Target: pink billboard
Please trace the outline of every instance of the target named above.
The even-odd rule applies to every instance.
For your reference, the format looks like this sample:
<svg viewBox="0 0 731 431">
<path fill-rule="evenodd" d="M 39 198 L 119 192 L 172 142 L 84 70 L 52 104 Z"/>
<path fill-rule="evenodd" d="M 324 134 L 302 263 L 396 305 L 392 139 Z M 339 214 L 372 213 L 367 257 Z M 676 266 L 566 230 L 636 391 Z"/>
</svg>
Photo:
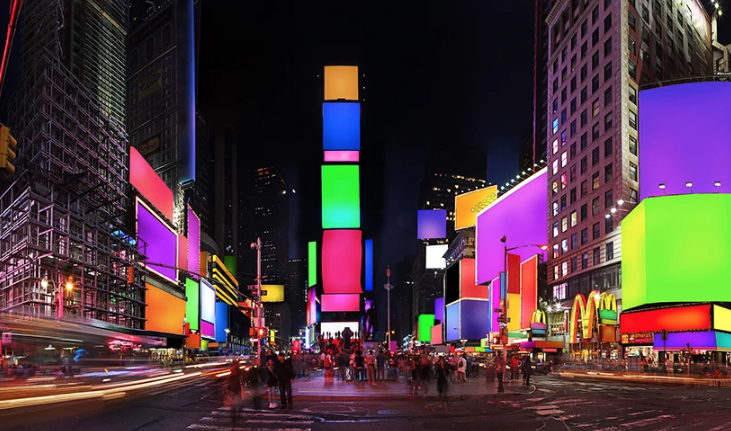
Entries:
<svg viewBox="0 0 731 431">
<path fill-rule="evenodd" d="M 544 253 L 535 245 L 547 245 L 547 209 L 548 205 L 547 190 L 547 168 L 544 168 L 500 197 L 478 214 L 476 232 L 476 283 L 481 284 L 488 283 L 504 270 L 504 261 L 505 245 L 509 248 L 518 247 L 510 252 L 519 256 L 521 261 L 539 253 Z M 502 237 L 506 237 L 506 244 L 501 241 Z"/>
<path fill-rule="evenodd" d="M 193 210 L 188 205 L 187 212 L 188 224 L 187 265 L 188 270 L 197 273 L 200 269 L 200 220 Z M 199 276 L 192 274 L 193 279 L 197 280 Z"/>
<path fill-rule="evenodd" d="M 321 310 L 324 312 L 355 312 L 360 311 L 360 294 L 323 294 L 320 299 L 321 301 Z"/>
<path fill-rule="evenodd" d="M 313 325 L 317 323 L 317 298 L 316 287 L 312 286 L 308 291 L 307 306 L 306 315 L 307 313 L 307 325 L 309 326 Z"/>
<path fill-rule="evenodd" d="M 140 153 L 134 147 L 130 147 L 130 184 L 156 208 L 166 216 L 168 220 L 173 220 L 173 193 Z"/>
<path fill-rule="evenodd" d="M 178 237 L 174 229 L 161 219 L 140 200 L 138 199 L 136 204 L 137 218 L 136 229 L 137 227 L 137 235 L 140 242 L 140 250 L 146 257 L 146 264 L 149 270 L 174 282 L 177 282 L 178 276 L 176 268 L 177 267 Z"/>
<path fill-rule="evenodd" d="M 329 294 L 362 294 L 361 280 L 363 255 L 362 234 L 360 230 L 343 230 L 327 230 L 323 232 L 322 255 L 322 278 L 323 292 Z"/>
</svg>

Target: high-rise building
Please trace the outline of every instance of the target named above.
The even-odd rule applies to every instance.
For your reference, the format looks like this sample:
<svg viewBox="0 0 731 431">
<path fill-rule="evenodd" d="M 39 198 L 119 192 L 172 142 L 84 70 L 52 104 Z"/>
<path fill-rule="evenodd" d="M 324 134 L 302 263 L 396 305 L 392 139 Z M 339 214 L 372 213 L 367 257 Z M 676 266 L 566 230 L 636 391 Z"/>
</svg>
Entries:
<svg viewBox="0 0 731 431">
<path fill-rule="evenodd" d="M 23 316 L 60 317 L 84 321 L 99 320 L 127 328 L 142 329 L 144 321 L 143 284 L 143 261 L 124 226 L 124 217 L 129 205 L 125 193 L 128 175 L 128 157 L 124 118 L 124 39 L 126 31 L 126 1 L 83 1 L 65 2 L 38 0 L 26 3 L 21 17 L 20 38 L 23 47 L 22 78 L 9 106 L 8 121 L 19 144 L 18 169 L 12 183 L 0 198 L 0 311 Z"/>
<path fill-rule="evenodd" d="M 196 50 L 195 16 L 200 13 L 200 3 L 193 0 L 132 0 L 129 5 L 130 32 L 127 37 L 128 59 L 127 96 L 127 129 L 131 145 L 137 148 L 175 194 L 175 222 L 180 226 L 184 205 L 184 196 L 179 184 L 188 187 L 196 178 L 196 97 L 195 74 L 197 61 Z"/>
<path fill-rule="evenodd" d="M 307 259 L 299 258 L 289 260 L 289 282 L 285 290 L 285 301 L 290 304 L 292 330 L 295 335 L 297 330 L 306 327 L 306 295 L 308 286 L 308 282 L 307 278 L 308 274 Z"/>
<path fill-rule="evenodd" d="M 414 256 L 407 256 L 403 261 L 396 265 L 394 289 L 392 293 L 392 310 L 392 330 L 396 330 L 395 334 L 400 341 L 407 335 L 412 333 L 414 320 L 412 313 L 412 292 L 414 284 L 412 278 L 412 269 L 415 258 Z"/>
<path fill-rule="evenodd" d="M 227 259 L 226 265 L 238 280 L 246 279 L 236 272 L 238 267 L 236 258 L 239 247 L 238 226 L 237 222 L 239 212 L 237 154 L 237 135 L 232 127 L 224 127 L 214 131 L 213 162 L 216 167 L 213 173 L 214 185 L 214 239 L 220 250 L 220 255 Z"/>
<path fill-rule="evenodd" d="M 253 215 L 254 213 L 253 223 L 256 237 L 261 238 L 261 268 L 262 274 L 267 276 L 266 284 L 278 284 L 289 285 L 289 196 L 286 182 L 279 168 L 273 166 L 257 169 L 254 173 Z M 285 301 L 286 293 L 289 289 L 285 288 Z"/>
<path fill-rule="evenodd" d="M 212 230 L 213 206 L 213 152 L 211 128 L 207 124 L 201 115 L 196 114 L 196 161 L 195 165 L 196 173 L 196 180 L 194 185 L 188 193 L 189 202 L 192 207 L 199 216 L 201 225 L 201 233 L 211 238 L 215 235 Z"/>
<path fill-rule="evenodd" d="M 548 282 L 557 301 L 594 290 L 620 290 L 620 221 L 638 202 L 638 174 L 641 167 L 638 158 L 638 88 L 662 81 L 712 73 L 711 36 L 710 19 L 701 3 L 696 0 L 661 1 L 625 0 L 558 1 L 548 15 L 548 113 L 549 225 Z"/>
<path fill-rule="evenodd" d="M 711 23 L 712 27 L 712 38 L 713 60 L 713 70 L 714 74 L 725 74 L 727 79 L 730 72 L 731 74 L 731 63 L 729 58 L 731 53 L 731 44 L 723 45 L 718 39 L 719 36 L 718 31 L 718 10 L 714 10 Z"/>
</svg>

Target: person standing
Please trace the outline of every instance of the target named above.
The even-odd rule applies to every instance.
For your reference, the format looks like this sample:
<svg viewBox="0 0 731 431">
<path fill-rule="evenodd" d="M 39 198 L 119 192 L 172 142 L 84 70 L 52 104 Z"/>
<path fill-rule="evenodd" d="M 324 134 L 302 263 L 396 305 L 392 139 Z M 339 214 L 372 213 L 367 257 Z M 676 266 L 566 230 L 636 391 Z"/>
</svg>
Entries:
<svg viewBox="0 0 731 431">
<path fill-rule="evenodd" d="M 375 358 L 371 349 L 365 359 L 367 368 L 367 376 L 369 385 L 375 385 Z"/>
<path fill-rule="evenodd" d="M 243 377 L 240 366 L 239 361 L 233 361 L 231 365 L 229 378 L 228 379 L 226 390 L 226 404 L 229 404 L 231 415 L 231 423 L 235 422 L 237 414 L 243 403 Z"/>
<path fill-rule="evenodd" d="M 506 367 L 505 361 L 502 355 L 498 354 L 495 358 L 494 362 L 498 384 L 498 393 L 503 393 L 504 391 L 503 382 L 503 378 L 505 370 L 505 365 Z"/>
<path fill-rule="evenodd" d="M 268 393 L 269 409 L 276 408 L 276 387 L 278 386 L 278 382 L 274 367 L 274 363 L 273 359 L 269 359 L 265 370 L 267 389 Z"/>
<path fill-rule="evenodd" d="M 440 399 L 446 399 L 447 395 L 448 383 L 447 368 L 447 364 L 444 358 L 440 356 L 436 371 L 437 375 L 437 387 Z"/>
<path fill-rule="evenodd" d="M 460 355 L 458 358 L 457 362 L 458 370 L 458 382 L 466 382 L 466 373 L 467 363 L 464 357 L 465 356 Z"/>
<path fill-rule="evenodd" d="M 293 374 L 293 370 L 291 360 L 285 359 L 284 353 L 280 353 L 278 357 L 278 362 L 275 367 L 275 374 L 279 385 L 281 409 L 293 408 L 292 386 Z"/>
<path fill-rule="evenodd" d="M 532 362 L 529 355 L 526 355 L 521 366 L 524 376 L 524 382 L 526 386 L 530 385 L 530 377 L 532 373 Z"/>
<path fill-rule="evenodd" d="M 519 379 L 520 371 L 520 360 L 519 360 L 517 355 L 512 355 L 510 361 L 510 367 L 511 375 L 510 379 L 512 383 L 513 380 L 517 380 Z"/>
<path fill-rule="evenodd" d="M 381 350 L 376 358 L 377 371 L 377 375 L 376 380 L 380 381 L 384 381 L 385 377 L 385 373 L 386 357 L 383 352 Z"/>
</svg>

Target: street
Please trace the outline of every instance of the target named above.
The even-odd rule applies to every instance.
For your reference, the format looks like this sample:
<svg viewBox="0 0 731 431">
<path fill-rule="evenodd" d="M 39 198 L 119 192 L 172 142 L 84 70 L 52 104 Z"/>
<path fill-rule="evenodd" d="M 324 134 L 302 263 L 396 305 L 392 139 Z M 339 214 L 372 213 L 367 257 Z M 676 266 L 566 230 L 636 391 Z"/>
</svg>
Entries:
<svg viewBox="0 0 731 431">
<path fill-rule="evenodd" d="M 161 387 L 136 397 L 85 403 L 70 403 L 47 409 L 26 410 L 0 414 L 0 430 L 46 431 L 99 430 L 109 431 L 200 430 L 340 430 L 346 423 L 349 430 L 371 430 L 377 422 L 378 428 L 397 431 L 412 430 L 462 430 L 467 429 L 524 430 L 558 430 L 575 429 L 598 430 L 727 430 L 728 411 L 731 407 L 731 390 L 722 388 L 697 388 L 563 380 L 553 376 L 536 378 L 534 391 L 529 394 L 490 395 L 466 399 L 451 399 L 445 403 L 422 399 L 350 401 L 295 400 L 295 409 L 254 411 L 249 405 L 236 415 L 236 420 L 232 425 L 230 411 L 222 407 L 222 384 L 208 379 Z"/>
</svg>

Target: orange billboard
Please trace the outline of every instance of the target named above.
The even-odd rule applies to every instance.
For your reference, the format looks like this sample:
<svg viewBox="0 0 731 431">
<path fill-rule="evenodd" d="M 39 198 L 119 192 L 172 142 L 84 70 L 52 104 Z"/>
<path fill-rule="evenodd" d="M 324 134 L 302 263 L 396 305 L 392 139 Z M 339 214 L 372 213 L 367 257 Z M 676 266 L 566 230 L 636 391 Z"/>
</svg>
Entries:
<svg viewBox="0 0 731 431">
<path fill-rule="evenodd" d="M 358 79 L 358 66 L 326 66 L 324 69 L 324 100 L 328 101 L 335 100 L 339 100 L 358 101 L 359 80 Z"/>
<path fill-rule="evenodd" d="M 475 226 L 477 214 L 497 199 L 497 186 L 493 185 L 485 188 L 455 196 L 455 230 L 463 229 Z"/>
<path fill-rule="evenodd" d="M 185 301 L 146 282 L 146 311 L 145 315 L 147 319 L 145 325 L 145 330 L 175 334 L 183 334 L 184 319 L 186 315 L 186 303 Z"/>
</svg>

